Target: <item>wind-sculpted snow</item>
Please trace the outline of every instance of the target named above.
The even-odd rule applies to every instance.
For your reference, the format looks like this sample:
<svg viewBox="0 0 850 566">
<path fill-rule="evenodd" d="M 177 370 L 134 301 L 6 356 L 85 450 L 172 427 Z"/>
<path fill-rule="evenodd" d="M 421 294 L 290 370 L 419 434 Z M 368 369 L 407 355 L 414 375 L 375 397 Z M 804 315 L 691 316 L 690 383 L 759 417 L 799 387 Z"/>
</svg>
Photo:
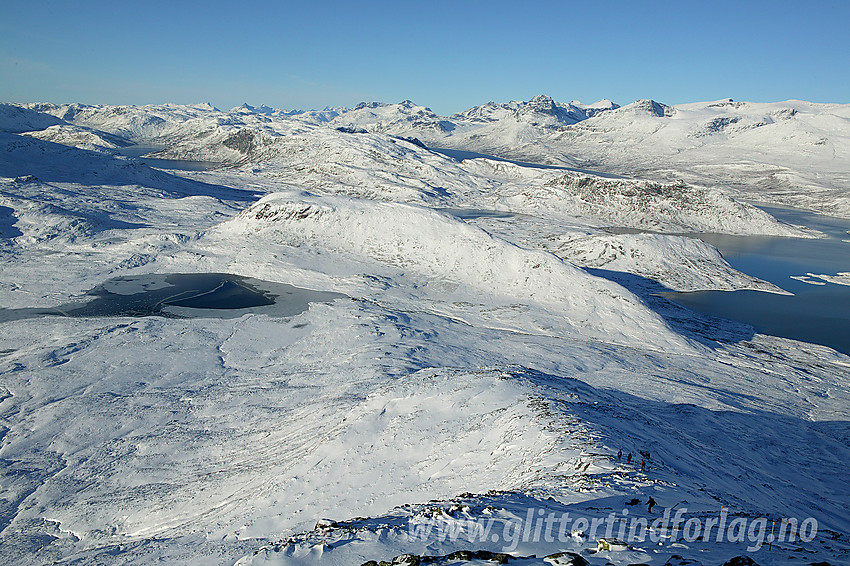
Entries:
<svg viewBox="0 0 850 566">
<path fill-rule="evenodd" d="M 7 535 L 33 527 L 46 515 L 54 543 L 44 556 L 57 557 L 75 547 L 85 548 L 212 529 L 225 535 L 235 527 L 241 538 L 267 535 L 271 530 L 312 527 L 317 517 L 380 513 L 411 499 L 445 498 L 465 490 L 516 489 L 543 479 L 537 468 L 562 441 L 528 401 L 528 388 L 493 371 L 424 371 L 389 381 L 374 361 L 383 341 L 373 342 L 375 328 L 388 338 L 416 331 L 416 326 L 348 306 L 318 309 L 291 322 L 255 318 L 241 320 L 238 332 L 214 322 L 177 323 L 160 318 L 108 326 L 90 322 L 66 330 L 77 339 L 71 346 L 45 349 L 29 344 L 21 331 L 9 338 L 23 350 L 14 357 L 26 366 L 7 383 L 16 393 L 5 406 L 20 411 L 15 420 L 53 424 L 20 435 L 18 428 L 4 448 L 5 470 L 12 473 L 2 514 Z M 146 356 L 119 370 L 109 370 L 114 354 L 129 349 Z M 3 556 L 26 560 L 27 539 L 5 545 Z M 555 467 L 572 474 L 572 461 Z M 152 338 L 134 346 L 140 332 Z M 34 490 L 33 506 L 23 503 Z M 32 330 L 46 323 L 29 321 Z M 39 366 L 37 379 L 28 366 Z M 161 354 L 174 347 L 174 356 Z"/>
<path fill-rule="evenodd" d="M 16 243 L 22 246 L 35 245 L 54 240 L 53 244 L 69 244 L 101 231 L 115 229 L 130 229 L 139 227 L 140 225 L 111 218 L 106 215 L 91 213 L 87 214 L 65 208 L 46 202 L 40 202 L 25 198 L 20 198 L 8 191 L 5 183 L 0 182 L 0 206 L 6 207 L 14 217 L 13 230 L 17 234 Z M 29 182 L 37 187 L 29 187 L 30 190 L 51 191 L 51 186 Z"/>
</svg>

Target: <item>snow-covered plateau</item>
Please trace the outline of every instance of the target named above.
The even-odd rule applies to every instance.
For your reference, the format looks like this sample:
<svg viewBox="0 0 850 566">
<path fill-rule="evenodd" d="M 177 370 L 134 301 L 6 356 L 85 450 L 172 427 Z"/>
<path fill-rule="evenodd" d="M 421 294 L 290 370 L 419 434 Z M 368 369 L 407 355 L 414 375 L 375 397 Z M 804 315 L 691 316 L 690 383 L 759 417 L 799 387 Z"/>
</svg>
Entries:
<svg viewBox="0 0 850 566">
<path fill-rule="evenodd" d="M 244 105 L 224 112 L 208 104 L 132 106 L 0 104 L 0 562 L 6 564 L 368 564 L 777 565 L 850 565 L 850 356 L 827 347 L 758 333 L 749 325 L 697 314 L 660 296 L 664 291 L 751 290 L 787 295 L 782 286 L 738 271 L 698 234 L 803 240 L 827 237 L 815 228 L 782 222 L 756 204 L 786 205 L 850 219 L 850 104 L 716 102 L 669 106 L 657 102 L 568 104 L 540 95 L 527 102 L 489 103 L 445 118 L 409 101 L 302 112 Z M 844 290 L 849 272 L 821 274 L 801 268 L 793 279 Z M 190 288 L 193 274 L 228 274 L 208 287 Z"/>
</svg>

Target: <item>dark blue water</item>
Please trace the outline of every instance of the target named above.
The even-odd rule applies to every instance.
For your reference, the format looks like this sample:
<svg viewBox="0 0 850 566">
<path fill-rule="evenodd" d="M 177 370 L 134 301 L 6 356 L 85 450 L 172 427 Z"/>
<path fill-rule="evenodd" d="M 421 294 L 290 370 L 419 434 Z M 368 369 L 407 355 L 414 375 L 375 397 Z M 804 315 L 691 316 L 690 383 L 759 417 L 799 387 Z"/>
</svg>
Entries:
<svg viewBox="0 0 850 566">
<path fill-rule="evenodd" d="M 795 210 L 765 207 L 767 211 L 783 221 L 816 229 L 828 236 L 822 239 L 809 239 L 701 234 L 695 235 L 718 248 L 730 265 L 742 272 L 769 281 L 790 292 L 793 296 L 753 291 L 710 291 L 687 293 L 664 293 L 667 298 L 701 313 L 746 322 L 760 332 L 828 346 L 850 355 L 850 286 L 828 283 L 815 278 L 808 279 L 825 284 L 816 285 L 791 278 L 809 273 L 831 275 L 850 271 L 850 239 L 850 221 Z"/>
</svg>

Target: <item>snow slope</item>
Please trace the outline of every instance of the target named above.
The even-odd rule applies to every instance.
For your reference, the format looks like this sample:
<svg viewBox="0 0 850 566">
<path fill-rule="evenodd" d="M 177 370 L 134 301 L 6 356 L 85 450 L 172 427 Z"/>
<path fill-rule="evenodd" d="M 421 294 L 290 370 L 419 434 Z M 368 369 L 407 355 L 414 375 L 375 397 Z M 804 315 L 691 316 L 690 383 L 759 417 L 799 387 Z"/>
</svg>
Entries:
<svg viewBox="0 0 850 566">
<path fill-rule="evenodd" d="M 575 121 L 551 118 L 527 121 L 493 103 L 457 114 L 441 132 L 406 121 L 407 127 L 393 125 L 392 132 L 416 136 L 434 146 L 476 151 L 519 160 L 596 169 L 668 182 L 682 179 L 696 184 L 725 186 L 749 201 L 780 203 L 849 217 L 847 161 L 850 156 L 850 139 L 848 135 L 849 105 L 819 104 L 793 100 L 774 103 L 735 102 L 727 100 L 671 106 L 644 99 L 628 105 L 585 114 L 586 120 L 577 111 L 570 114 Z M 402 123 L 403 113 L 395 119 L 385 116 L 371 124 L 362 116 L 358 121 L 359 127 L 382 132 L 390 124 Z M 345 113 L 335 120 L 346 120 Z M 565 108 L 553 102 L 553 108 Z"/>
<path fill-rule="evenodd" d="M 654 314 L 640 306 L 638 299 L 625 290 L 602 279 L 596 278 L 550 254 L 520 248 L 450 216 L 408 205 L 314 197 L 273 194 L 265 197 L 241 213 L 225 230 L 241 232 L 269 231 L 268 238 L 293 247 L 310 247 L 368 258 L 435 283 L 445 282 L 447 294 L 453 285 L 461 285 L 458 294 L 468 300 L 490 295 L 492 302 L 530 301 L 543 304 L 547 313 L 563 318 L 570 332 L 611 342 L 628 343 L 639 341 L 649 347 L 670 350 L 687 349 L 686 343 L 676 338 Z"/>
<path fill-rule="evenodd" d="M 296 178 L 309 189 L 387 200 L 417 202 L 434 206 L 456 206 L 459 202 L 517 212 L 545 212 L 563 216 L 595 217 L 604 225 L 648 229 L 670 232 L 715 232 L 743 234 L 805 235 L 800 231 L 780 224 L 762 211 L 735 201 L 718 190 L 683 183 L 661 184 L 653 182 L 603 178 L 586 174 L 557 174 L 557 170 L 534 170 L 486 160 L 467 160 L 460 164 L 403 139 L 387 135 L 360 133 L 351 129 L 361 122 L 349 123 L 343 130 L 282 120 L 278 125 L 248 126 L 243 122 L 216 126 L 198 133 L 187 132 L 183 139 L 152 155 L 166 158 L 226 163 L 241 166 L 261 178 Z M 388 105 L 366 105 L 353 113 L 367 112 L 387 111 Z M 550 98 L 542 103 L 536 100 L 520 109 L 555 104 Z M 420 108 L 404 103 L 401 108 L 425 112 Z M 404 133 L 403 128 L 376 128 Z M 405 124 L 418 121 L 406 114 Z M 561 108 L 555 115 L 567 112 Z"/>
<path fill-rule="evenodd" d="M 270 138 L 311 126 L 418 138 L 431 146 L 481 152 L 526 161 L 595 169 L 666 182 L 683 181 L 702 186 L 717 186 L 747 201 L 791 205 L 847 217 L 850 212 L 846 192 L 849 180 L 845 165 L 850 154 L 848 105 L 818 104 L 799 101 L 755 103 L 726 100 L 670 106 L 651 100 L 642 100 L 620 107 L 606 99 L 590 105 L 557 102 L 542 94 L 527 102 L 489 103 L 444 118 L 407 100 L 399 104 L 363 103 L 352 109 L 329 109 L 309 112 L 285 111 L 244 105 L 224 113 L 208 105 L 124 107 L 30 104 L 27 108 L 37 110 L 47 118 L 27 129 L 38 130 L 57 123 L 55 117 L 77 126 L 104 131 L 140 143 L 158 143 L 172 148 L 164 156 L 242 163 L 267 159 L 269 154 L 260 150 L 251 156 L 249 149 L 263 148 Z"/>
<path fill-rule="evenodd" d="M 245 127 L 253 131 L 229 142 L 235 146 L 250 145 L 252 136 L 262 146 L 262 135 L 285 135 L 294 128 L 311 125 L 417 138 L 433 146 L 486 153 L 528 161 L 595 169 L 667 182 L 682 180 L 705 186 L 717 185 L 749 201 L 792 205 L 847 217 L 850 213 L 847 194 L 848 178 L 846 167 L 850 149 L 847 131 L 850 112 L 847 105 L 819 104 L 793 100 L 773 103 L 736 102 L 729 99 L 672 106 L 644 99 L 621 107 L 606 100 L 589 105 L 557 102 L 542 94 L 527 102 L 489 103 L 444 118 L 407 100 L 399 104 L 363 103 L 354 108 L 306 112 L 286 111 L 244 105 L 224 113 L 208 105 L 156 105 L 140 107 L 29 104 L 26 108 L 39 111 L 39 119 L 24 130 L 40 130 L 60 123 L 57 118 L 74 125 L 103 131 L 140 143 L 160 143 L 167 145 L 210 137 L 219 144 Z M 218 160 L 232 162 L 246 156 L 222 151 Z M 183 156 L 191 155 L 191 148 L 182 148 Z"/>
<path fill-rule="evenodd" d="M 847 563 L 850 553 L 846 463 L 850 457 L 850 358 L 825 347 L 757 334 L 745 325 L 703 317 L 654 295 L 660 288 L 776 288 L 735 271 L 708 244 L 680 235 L 637 233 L 619 227 L 807 235 L 702 183 L 666 184 L 523 166 L 485 158 L 458 161 L 389 134 L 338 130 L 345 109 L 295 114 L 248 105 L 224 112 L 205 106 L 116 107 L 28 105 L 0 135 L 0 300 L 3 309 L 46 309 L 88 297 L 84 294 L 112 277 L 161 273 L 230 273 L 345 295 L 287 318 L 245 311 L 223 319 L 211 312 L 194 318 L 33 316 L 0 322 L 0 558 L 9 564 L 358 564 L 412 554 L 444 557 L 438 563 L 489 563 L 455 551 L 511 552 L 517 564 L 542 564 L 542 557 L 564 551 L 580 553 L 591 564 L 719 564 L 748 553 L 760 564 Z M 814 517 L 821 529 L 812 541 L 747 550 L 748 542 L 690 542 L 666 530 L 656 542 L 596 552 L 597 538 L 586 529 L 562 541 L 442 540 L 409 537 L 409 523 L 493 518 L 500 527 L 541 510 L 604 520 L 611 512 L 652 519 L 673 506 L 688 519 L 715 517 L 723 506 L 731 519 Z M 558 104 L 539 98 L 535 102 L 487 108 L 461 121 L 493 127 L 510 120 L 529 135 L 554 137 L 610 115 L 644 124 L 688 115 L 682 107 Z M 219 157 L 236 167 L 175 174 L 126 158 L 37 139 L 56 131 L 74 134 L 63 143 L 88 144 L 77 132 L 106 132 L 137 143 L 162 144 L 170 157 Z M 389 123 L 400 109 L 366 105 L 358 110 L 364 130 L 374 112 Z M 620 449 L 645 459 L 646 468 L 616 460 Z M 426 110 L 403 103 L 409 115 L 432 120 Z M 649 514 L 643 502 L 651 495 L 662 509 Z"/>
<path fill-rule="evenodd" d="M 54 125 L 42 130 L 23 132 L 27 136 L 65 145 L 90 149 L 104 148 L 113 149 L 128 145 L 122 138 L 76 126 L 68 125 Z"/>
<path fill-rule="evenodd" d="M 503 197 L 498 203 L 504 207 L 518 211 L 544 211 L 555 214 L 604 218 L 610 225 L 666 232 L 713 232 L 733 234 L 761 234 L 799 237 L 805 234 L 799 230 L 780 223 L 767 213 L 753 206 L 733 200 L 719 190 L 690 185 L 682 182 L 665 184 L 655 182 L 605 178 L 581 174 L 568 173 L 550 180 L 541 187 L 526 188 L 515 194 Z"/>
<path fill-rule="evenodd" d="M 660 117 L 651 112 L 637 113 L 630 118 L 616 115 L 628 106 L 594 118 L 541 142 L 548 148 L 578 156 L 584 164 L 605 164 L 617 170 L 626 170 L 659 178 L 702 179 L 739 190 L 745 198 L 804 206 L 828 213 L 848 214 L 846 161 L 850 155 L 850 141 L 846 135 L 850 111 L 847 105 L 816 104 L 798 101 L 774 103 L 751 103 L 726 101 L 678 105 L 671 114 Z"/>
<path fill-rule="evenodd" d="M 364 103 L 333 118 L 329 124 L 373 132 L 416 137 L 432 146 L 479 152 L 526 161 L 595 169 L 669 182 L 682 179 L 699 185 L 719 185 L 750 201 L 792 205 L 846 217 L 850 212 L 847 199 L 848 121 L 848 105 L 811 103 L 793 100 L 773 103 L 734 102 L 730 99 L 672 106 L 645 99 L 620 107 L 606 100 L 590 105 L 557 102 L 542 94 L 527 102 L 489 103 L 444 118 L 426 108 L 407 101 L 398 104 Z"/>
</svg>

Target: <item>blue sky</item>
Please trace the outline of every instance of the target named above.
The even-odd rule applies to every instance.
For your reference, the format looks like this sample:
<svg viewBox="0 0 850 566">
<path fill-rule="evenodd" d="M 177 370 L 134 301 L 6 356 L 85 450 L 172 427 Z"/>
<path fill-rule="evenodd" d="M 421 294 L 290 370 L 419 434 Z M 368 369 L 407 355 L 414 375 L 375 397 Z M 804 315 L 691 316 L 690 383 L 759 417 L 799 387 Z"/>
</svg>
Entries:
<svg viewBox="0 0 850 566">
<path fill-rule="evenodd" d="M 0 0 L 0 100 L 125 104 L 210 102 L 223 110 L 245 102 L 289 109 L 352 105 L 362 100 L 393 102 L 410 99 L 445 115 L 488 101 L 526 100 L 542 92 L 562 101 L 609 98 L 621 104 L 648 97 L 670 104 L 732 97 L 737 100 L 772 101 L 794 98 L 823 102 L 850 102 L 850 0 L 697 2 L 499 2 L 294 2 L 86 1 Z"/>
</svg>

